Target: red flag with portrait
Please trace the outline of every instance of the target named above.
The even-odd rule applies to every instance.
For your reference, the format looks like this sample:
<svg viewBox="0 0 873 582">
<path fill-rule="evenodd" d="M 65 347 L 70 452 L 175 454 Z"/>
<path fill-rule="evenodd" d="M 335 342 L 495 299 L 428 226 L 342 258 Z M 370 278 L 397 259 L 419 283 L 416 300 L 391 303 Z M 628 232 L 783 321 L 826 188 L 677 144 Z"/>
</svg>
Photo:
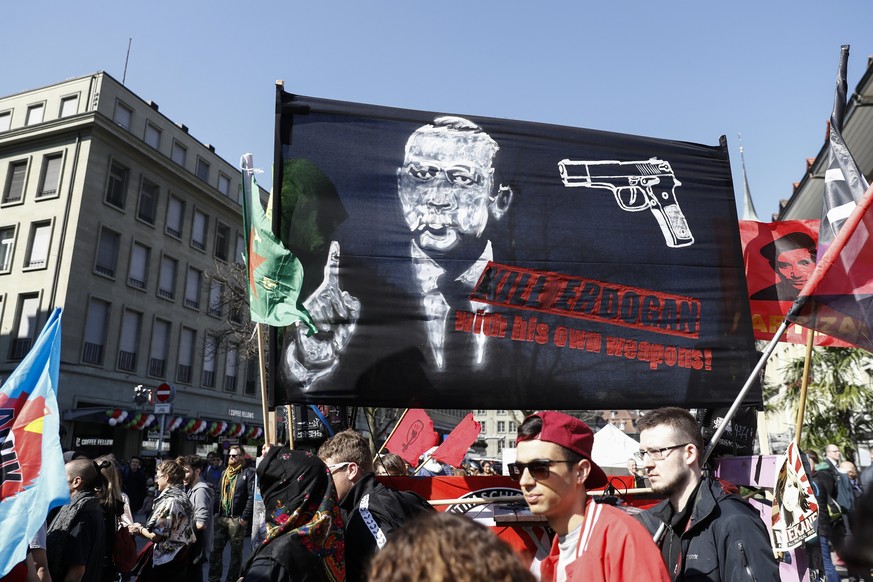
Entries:
<svg viewBox="0 0 873 582">
<path fill-rule="evenodd" d="M 764 223 L 755 221 L 741 220 L 739 224 L 751 310 L 754 338 L 761 340 L 770 340 L 785 318 L 788 311 L 815 268 L 819 220 L 799 220 Z M 809 329 L 798 325 L 791 325 L 780 340 L 791 343 L 806 343 Z M 851 345 L 825 334 L 816 334 L 815 345 L 824 346 L 846 347 Z"/>
<path fill-rule="evenodd" d="M 401 421 L 397 426 L 385 444 L 385 448 L 392 453 L 396 454 L 414 466 L 418 464 L 421 455 L 426 451 L 438 443 L 438 438 L 434 430 L 433 422 L 424 409 L 409 409 Z"/>
</svg>

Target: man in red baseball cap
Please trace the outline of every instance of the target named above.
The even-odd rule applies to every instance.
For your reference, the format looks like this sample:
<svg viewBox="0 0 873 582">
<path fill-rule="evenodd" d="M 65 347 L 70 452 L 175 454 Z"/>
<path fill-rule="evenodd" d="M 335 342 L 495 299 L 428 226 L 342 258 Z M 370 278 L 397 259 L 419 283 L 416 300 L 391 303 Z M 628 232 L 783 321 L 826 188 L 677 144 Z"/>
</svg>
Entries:
<svg viewBox="0 0 873 582">
<path fill-rule="evenodd" d="M 532 565 L 532 570 L 539 575 L 542 582 L 573 580 L 600 581 L 630 580 L 665 581 L 670 580 L 659 551 L 642 525 L 620 509 L 604 504 L 595 503 L 586 491 L 607 485 L 607 476 L 592 460 L 593 432 L 583 421 L 560 412 L 542 411 L 528 416 L 518 429 L 516 463 L 510 465 L 510 475 L 517 480 L 532 513 L 544 516 L 556 534 L 550 553 L 543 561 Z"/>
</svg>

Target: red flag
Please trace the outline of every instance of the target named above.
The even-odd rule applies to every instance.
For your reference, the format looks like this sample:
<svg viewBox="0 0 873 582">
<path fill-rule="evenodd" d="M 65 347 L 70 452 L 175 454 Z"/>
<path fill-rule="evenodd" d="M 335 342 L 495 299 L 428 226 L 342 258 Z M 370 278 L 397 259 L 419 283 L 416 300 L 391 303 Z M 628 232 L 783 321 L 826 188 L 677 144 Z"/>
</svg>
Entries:
<svg viewBox="0 0 873 582">
<path fill-rule="evenodd" d="M 815 267 L 819 220 L 800 220 L 765 223 L 743 219 L 739 224 L 755 339 L 770 340 L 781 324 Z M 806 344 L 808 332 L 806 328 L 796 325 L 790 327 L 781 338 L 783 342 Z M 816 334 L 815 345 L 824 346 L 850 347 L 847 343 L 823 334 Z"/>
<path fill-rule="evenodd" d="M 873 214 L 869 210 L 873 202 L 873 187 L 868 188 L 826 252 L 819 260 L 817 267 L 787 315 L 788 320 L 839 338 L 848 343 L 873 352 Z"/>
<path fill-rule="evenodd" d="M 410 409 L 405 415 L 385 444 L 387 450 L 398 455 L 415 467 L 421 455 L 427 450 L 438 443 L 438 438 L 434 431 L 433 421 L 423 409 Z"/>
<path fill-rule="evenodd" d="M 433 453 L 433 458 L 454 467 L 461 465 L 464 458 L 470 447 L 477 439 L 481 431 L 481 425 L 473 419 L 473 415 L 471 412 L 463 419 Z"/>
</svg>

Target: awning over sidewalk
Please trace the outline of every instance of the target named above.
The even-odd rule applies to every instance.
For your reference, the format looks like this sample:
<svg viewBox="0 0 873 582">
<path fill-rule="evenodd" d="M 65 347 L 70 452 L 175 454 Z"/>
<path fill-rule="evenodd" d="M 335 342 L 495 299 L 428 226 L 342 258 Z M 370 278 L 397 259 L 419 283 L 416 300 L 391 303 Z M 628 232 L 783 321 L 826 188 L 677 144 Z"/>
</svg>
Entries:
<svg viewBox="0 0 873 582">
<path fill-rule="evenodd" d="M 179 432 L 183 434 L 204 434 L 210 437 L 222 437 L 251 439 L 257 439 L 263 436 L 263 427 L 253 423 L 245 423 L 229 422 L 222 420 L 174 415 L 167 415 L 166 426 L 166 432 Z M 102 423 L 132 430 L 142 430 L 160 428 L 160 416 L 147 411 L 105 407 L 92 407 L 65 410 L 63 414 L 63 420 Z"/>
</svg>

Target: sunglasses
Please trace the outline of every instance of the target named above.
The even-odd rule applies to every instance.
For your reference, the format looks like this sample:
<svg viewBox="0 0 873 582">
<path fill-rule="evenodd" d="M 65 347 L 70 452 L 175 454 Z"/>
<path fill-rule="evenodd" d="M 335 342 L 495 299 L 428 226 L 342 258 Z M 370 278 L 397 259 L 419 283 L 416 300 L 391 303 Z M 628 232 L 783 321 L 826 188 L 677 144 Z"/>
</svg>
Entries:
<svg viewBox="0 0 873 582">
<path fill-rule="evenodd" d="M 512 463 L 508 465 L 509 475 L 512 479 L 518 481 L 521 477 L 525 469 L 527 469 L 532 478 L 538 481 L 547 480 L 550 475 L 550 465 L 558 463 L 563 463 L 574 464 L 576 461 L 563 460 L 537 459 L 526 463 Z"/>
</svg>

